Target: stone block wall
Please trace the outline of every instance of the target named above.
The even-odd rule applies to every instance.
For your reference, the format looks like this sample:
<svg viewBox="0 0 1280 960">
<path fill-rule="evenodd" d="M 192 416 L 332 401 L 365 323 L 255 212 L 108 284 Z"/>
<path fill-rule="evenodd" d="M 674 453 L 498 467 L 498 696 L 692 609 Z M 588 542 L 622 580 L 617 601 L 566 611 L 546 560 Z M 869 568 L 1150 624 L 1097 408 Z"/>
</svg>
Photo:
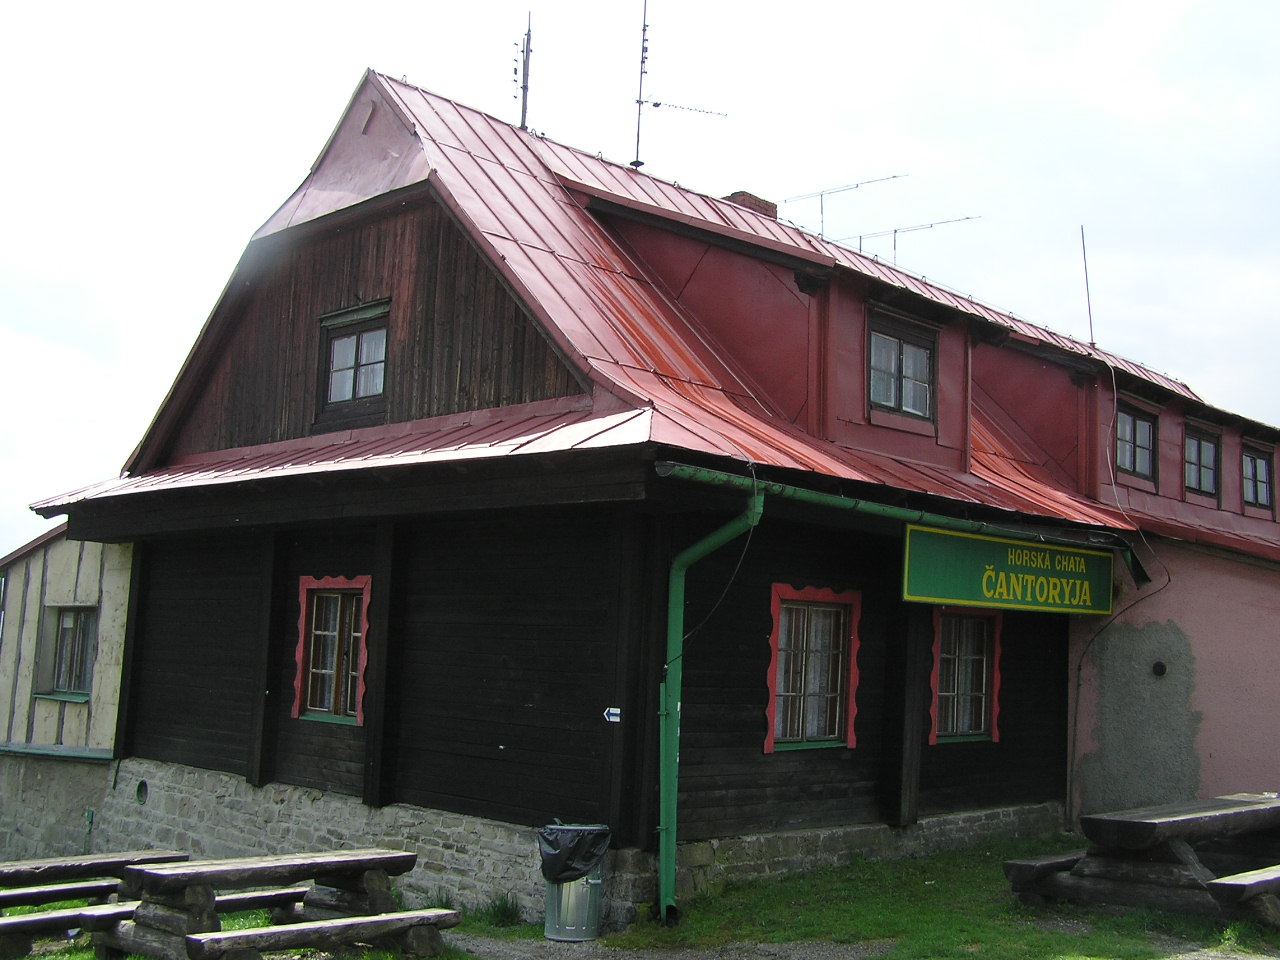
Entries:
<svg viewBox="0 0 1280 960">
<path fill-rule="evenodd" d="M 447 902 L 464 909 L 477 909 L 502 896 L 513 896 L 527 922 L 541 921 L 548 894 L 540 870 L 535 828 L 398 804 L 374 809 L 351 797 L 279 784 L 253 788 L 241 777 L 179 765 L 132 759 L 97 766 L 45 759 L 18 773 L 0 756 L 0 788 L 23 801 L 0 809 L 0 829 L 8 827 L 0 854 L 7 859 L 151 847 L 181 849 L 200 859 L 370 846 L 416 851 L 419 864 L 394 884 L 409 908 Z M 678 853 L 678 894 L 683 897 L 716 889 L 727 880 L 761 879 L 846 862 L 857 856 L 880 858 L 916 855 L 961 847 L 998 836 L 1043 835 L 1062 829 L 1061 805 L 1041 804 L 928 818 L 909 828 L 868 825 L 762 834 L 683 844 Z M 656 856 L 632 849 L 612 851 L 604 864 L 602 927 L 617 930 L 645 915 L 656 898 Z M 91 830 L 87 830 L 82 808 L 95 810 Z M 62 834 L 54 822 L 64 813 L 71 821 Z M 11 784 L 25 792 L 10 793 Z"/>
</svg>

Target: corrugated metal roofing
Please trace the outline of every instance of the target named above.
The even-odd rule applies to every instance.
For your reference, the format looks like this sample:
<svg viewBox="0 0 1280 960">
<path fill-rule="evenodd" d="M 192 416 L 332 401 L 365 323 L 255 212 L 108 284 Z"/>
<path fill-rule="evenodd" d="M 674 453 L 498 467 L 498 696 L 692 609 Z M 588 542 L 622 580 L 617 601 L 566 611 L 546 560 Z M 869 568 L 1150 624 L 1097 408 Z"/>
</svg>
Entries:
<svg viewBox="0 0 1280 960">
<path fill-rule="evenodd" d="M 83 499 L 275 477 L 596 447 L 657 443 L 764 465 L 805 471 L 1057 520 L 1129 530 L 1136 525 L 1119 510 L 1080 497 L 1038 464 L 974 402 L 972 472 L 950 470 L 840 446 L 806 434 L 753 392 L 615 242 L 574 193 L 600 197 L 834 269 L 847 269 L 1007 328 L 1013 336 L 1111 365 L 1181 397 L 1196 398 L 1186 386 L 1131 362 L 1009 316 L 868 257 L 726 201 L 713 199 L 535 136 L 466 107 L 370 71 L 308 180 L 257 233 L 262 237 L 426 178 L 570 360 L 597 384 L 595 404 L 530 405 L 313 438 L 184 460 L 36 504 L 35 509 L 52 513 Z M 395 150 L 359 137 L 364 100 L 391 108 L 395 120 L 383 134 L 395 140 Z"/>
</svg>

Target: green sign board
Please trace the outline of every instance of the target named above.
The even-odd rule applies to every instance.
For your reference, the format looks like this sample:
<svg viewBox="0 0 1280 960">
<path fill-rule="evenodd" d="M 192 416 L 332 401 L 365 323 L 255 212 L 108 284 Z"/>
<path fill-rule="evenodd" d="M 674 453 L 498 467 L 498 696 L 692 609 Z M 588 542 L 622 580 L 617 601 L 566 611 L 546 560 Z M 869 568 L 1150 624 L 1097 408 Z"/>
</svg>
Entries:
<svg viewBox="0 0 1280 960">
<path fill-rule="evenodd" d="M 908 601 L 953 605 L 1072 613 L 1105 614 L 1111 613 L 1113 557 L 1108 552 L 1048 545 L 1041 543 L 907 525 L 903 598 Z"/>
</svg>

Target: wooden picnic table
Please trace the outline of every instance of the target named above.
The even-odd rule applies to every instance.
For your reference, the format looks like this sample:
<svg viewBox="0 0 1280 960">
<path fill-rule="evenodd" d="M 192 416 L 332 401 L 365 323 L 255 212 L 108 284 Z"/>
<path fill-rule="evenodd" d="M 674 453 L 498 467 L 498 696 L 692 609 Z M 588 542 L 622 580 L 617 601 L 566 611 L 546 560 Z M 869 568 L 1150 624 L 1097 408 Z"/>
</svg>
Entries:
<svg viewBox="0 0 1280 960">
<path fill-rule="evenodd" d="M 101 902 L 117 892 L 122 872 L 130 865 L 142 863 L 153 864 L 186 860 L 189 854 L 172 850 L 136 850 L 0 862 L 0 910 L 14 906 L 40 906 L 58 902 L 84 899 Z M 80 927 L 78 908 L 56 910 L 45 910 L 18 916 L 0 916 L 0 960 L 24 956 L 30 952 L 34 938 Z"/>
<path fill-rule="evenodd" d="M 1062 899 L 1151 907 L 1227 919 L 1244 917 L 1280 927 L 1280 797 L 1274 794 L 1239 794 L 1082 816 L 1080 829 L 1093 845 L 1088 850 L 1004 863 L 1013 891 L 1030 901 Z"/>
<path fill-rule="evenodd" d="M 99 960 L 139 954 L 170 960 L 210 959 L 230 949 L 245 957 L 261 949 L 284 949 L 306 944 L 323 948 L 357 941 L 360 936 L 392 938 L 411 952 L 425 954 L 440 943 L 436 928 L 455 925 L 460 919 L 455 911 L 399 911 L 390 889 L 390 877 L 408 872 L 416 862 L 416 852 L 368 849 L 135 866 L 125 869 L 120 892 L 139 899 L 131 917 L 114 919 L 92 933 Z M 312 880 L 299 908 L 275 917 L 276 926 L 221 933 L 218 902 L 234 895 L 232 891 L 255 890 Z"/>
<path fill-rule="evenodd" d="M 1081 830 L 1088 839 L 1099 846 L 1137 850 L 1148 849 L 1168 840 L 1180 839 L 1190 842 L 1220 839 L 1240 834 L 1280 827 L 1280 798 L 1270 795 L 1238 794 L 1085 816 L 1080 819 Z"/>
</svg>

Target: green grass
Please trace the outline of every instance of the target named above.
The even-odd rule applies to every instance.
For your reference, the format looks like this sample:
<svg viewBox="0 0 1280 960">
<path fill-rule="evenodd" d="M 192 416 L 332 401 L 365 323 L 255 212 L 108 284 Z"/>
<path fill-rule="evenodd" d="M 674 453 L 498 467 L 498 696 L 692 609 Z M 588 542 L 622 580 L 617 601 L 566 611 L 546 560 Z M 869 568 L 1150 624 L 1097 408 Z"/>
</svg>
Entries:
<svg viewBox="0 0 1280 960">
<path fill-rule="evenodd" d="M 762 883 L 730 885 L 719 893 L 682 902 L 682 922 L 671 927 L 649 920 L 603 939 L 624 960 L 628 949 L 714 949 L 731 943 L 823 940 L 844 943 L 876 942 L 890 960 L 939 960 L 980 957 L 984 960 L 1149 960 L 1170 955 L 1172 940 L 1199 946 L 1258 953 L 1280 950 L 1280 932 L 1244 922 L 1224 924 L 1201 918 L 1151 911 L 1114 911 L 1067 906 L 1033 907 L 1021 904 L 1010 891 L 1001 867 L 1003 861 L 1078 847 L 1078 837 L 991 844 L 917 859 L 855 862 L 850 865 Z M 512 924 L 512 903 L 501 897 L 465 916 L 460 932 L 505 939 L 542 938 L 542 924 Z M 49 955 L 57 960 L 94 960 L 83 938 Z M 224 926 L 254 926 L 266 921 L 265 914 L 253 913 L 224 917 Z M 445 960 L 466 960 L 471 955 L 449 946 Z M 388 954 L 353 954 L 354 960 L 391 960 Z"/>
<path fill-rule="evenodd" d="M 730 886 L 720 893 L 684 903 L 681 922 L 671 928 L 649 921 L 606 939 L 611 946 L 626 948 L 712 948 L 735 942 L 772 942 L 824 939 L 837 942 L 883 942 L 891 960 L 917 960 L 978 956 L 988 960 L 1085 960 L 1093 958 L 1145 960 L 1167 955 L 1158 938 L 1174 938 L 1205 946 L 1229 945 L 1234 949 L 1261 951 L 1280 947 L 1280 934 L 1251 924 L 1222 925 L 1203 919 L 1149 911 L 1117 913 L 1061 906 L 1036 908 L 1021 904 L 1011 893 L 1001 867 L 1002 861 L 1077 847 L 1079 841 L 1066 839 L 994 844 L 925 858 L 875 862 L 863 861 L 784 880 Z"/>
</svg>

